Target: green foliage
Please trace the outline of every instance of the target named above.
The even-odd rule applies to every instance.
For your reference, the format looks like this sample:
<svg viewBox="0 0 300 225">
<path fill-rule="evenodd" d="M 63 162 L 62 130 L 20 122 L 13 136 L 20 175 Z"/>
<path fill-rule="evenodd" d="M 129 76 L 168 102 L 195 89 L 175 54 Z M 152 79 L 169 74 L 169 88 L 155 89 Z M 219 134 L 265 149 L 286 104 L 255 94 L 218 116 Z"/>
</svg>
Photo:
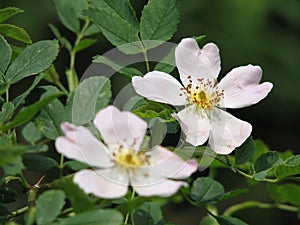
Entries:
<svg viewBox="0 0 300 225">
<path fill-rule="evenodd" d="M 0 24 L 0 34 L 5 36 L 27 44 L 31 44 L 32 43 L 29 35 L 23 28 L 10 24 Z"/>
<path fill-rule="evenodd" d="M 34 123 L 37 128 L 45 137 L 50 139 L 53 140 L 59 136 L 63 134 L 60 128 L 60 124 L 64 121 L 64 117 L 65 109 L 61 102 L 57 99 L 55 99 L 51 102 L 41 110 L 39 114 L 34 121 Z"/>
<path fill-rule="evenodd" d="M 25 140 L 26 140 L 30 143 L 32 143 L 32 144 L 36 142 L 42 138 L 42 134 L 40 132 L 32 122 L 29 122 L 22 130 L 22 134 Z"/>
<path fill-rule="evenodd" d="M 62 219 L 58 222 L 49 224 L 50 225 L 114 225 L 121 224 L 123 219 L 122 215 L 117 211 L 115 210 L 107 209 L 105 210 L 95 210 L 87 212 L 82 213 L 68 218 Z"/>
<path fill-rule="evenodd" d="M 74 1 L 64 0 L 53 0 L 54 4 L 55 4 L 56 8 L 59 18 L 60 19 L 64 26 L 75 33 L 79 33 L 80 29 L 80 23 L 79 18 L 80 14 L 83 9 L 87 8 L 87 1 L 85 0 L 78 0 Z"/>
<path fill-rule="evenodd" d="M 171 73 L 175 68 L 176 67 L 175 62 L 175 48 L 172 48 L 167 55 L 158 62 L 155 67 L 154 70 L 161 71 L 167 73 Z"/>
<path fill-rule="evenodd" d="M 58 167 L 58 166 L 57 162 L 53 159 L 45 156 L 36 155 L 26 154 L 27 155 L 23 155 L 23 162 L 25 166 L 28 170 L 36 171 L 45 172 L 50 169 L 54 167 Z"/>
<path fill-rule="evenodd" d="M 142 12 L 140 27 L 140 31 L 141 39 L 143 40 L 143 44 L 145 49 L 149 49 L 155 47 L 165 41 L 169 40 L 177 30 L 177 26 L 179 22 L 179 6 L 178 0 L 150 0 L 144 8 Z M 155 40 L 155 42 L 148 42 L 148 40 Z"/>
<path fill-rule="evenodd" d="M 126 67 L 121 66 L 115 63 L 108 58 L 104 56 L 95 56 L 93 62 L 100 63 L 102 63 L 108 66 L 109 66 L 117 72 L 130 78 L 132 78 L 134 76 L 143 76 L 143 74 L 138 70 L 136 68 Z"/>
<path fill-rule="evenodd" d="M 207 203 L 212 201 L 216 201 L 220 199 L 224 193 L 224 187 L 218 182 L 209 177 L 200 177 L 202 178 L 198 178 L 194 181 L 192 186 L 190 195 L 192 199 L 196 202 L 200 204 Z"/>
<path fill-rule="evenodd" d="M 98 76 L 94 76 L 96 77 L 91 77 L 82 81 L 79 85 L 75 92 L 72 107 L 72 122 L 77 125 L 81 125 L 86 123 L 94 118 L 96 113 L 101 109 L 105 107 L 109 102 L 111 97 L 110 82 L 107 78 Z"/>
<path fill-rule="evenodd" d="M 223 216 L 218 216 L 217 218 L 216 216 L 217 222 L 218 220 L 219 225 L 246 225 L 248 224 L 238 219 L 233 217 Z"/>
<path fill-rule="evenodd" d="M 1 167 L 11 162 L 12 162 L 19 156 L 27 151 L 27 147 L 25 146 L 17 146 L 11 145 L 7 143 L 1 143 L 0 148 L 0 152 L 1 156 L 0 161 L 0 165 Z"/>
<path fill-rule="evenodd" d="M 254 175 L 257 180 L 263 179 L 266 175 L 267 171 L 268 171 L 272 168 L 280 164 L 282 161 L 279 156 L 278 152 L 272 151 L 268 151 L 270 152 L 265 153 L 260 156 L 259 156 L 254 165 L 255 175 Z"/>
<path fill-rule="evenodd" d="M 275 169 L 275 176 L 279 179 L 294 175 L 299 175 L 300 173 L 300 155 L 293 155 L 288 158 L 280 165 L 278 165 Z"/>
<path fill-rule="evenodd" d="M 36 113 L 37 113 L 44 107 L 49 103 L 61 95 L 63 93 L 56 93 L 43 98 L 41 98 L 39 102 L 33 103 L 33 104 L 23 108 L 17 115 L 14 119 L 14 120 L 6 124 L 2 127 L 2 131 L 4 132 L 8 130 L 9 129 L 19 126 L 27 122 L 32 118 L 33 118 Z"/>
<path fill-rule="evenodd" d="M 299 185 L 295 183 L 288 183 L 279 185 L 271 184 L 268 186 L 268 190 L 271 197 L 274 200 L 278 203 L 287 203 L 300 207 L 300 197 L 299 193 L 300 189 Z"/>
<path fill-rule="evenodd" d="M 0 58 L 0 70 L 3 74 L 5 72 L 10 62 L 10 58 L 11 58 L 12 51 L 9 44 L 7 42 L 4 38 L 4 37 L 0 35 L 0 49 L 1 53 Z"/>
<path fill-rule="evenodd" d="M 38 225 L 48 224 L 52 222 L 59 214 L 65 203 L 64 198 L 65 200 L 65 195 L 63 191 L 57 190 L 48 190 L 43 193 L 37 200 L 36 207 L 36 220 Z"/>
<path fill-rule="evenodd" d="M 6 20 L 15 15 L 23 12 L 24 11 L 20 9 L 15 7 L 6 7 L 8 8 L 4 8 L 0 9 L 0 23 L 4 22 Z"/>
<path fill-rule="evenodd" d="M 57 41 L 51 41 L 48 40 L 44 41 L 40 41 L 31 45 L 24 49 L 18 57 L 14 61 L 9 67 L 6 74 L 6 82 L 11 83 L 15 83 L 26 77 L 39 73 L 47 69 L 52 63 L 57 56 L 58 52 L 58 47 Z"/>
<path fill-rule="evenodd" d="M 139 224 L 148 225 L 162 225 L 164 224 L 161 210 L 159 206 L 153 203 L 149 202 L 145 202 L 145 203 L 138 207 L 132 214 L 132 219 L 133 225 L 141 225 Z"/>
<path fill-rule="evenodd" d="M 253 140 L 252 137 L 251 137 L 247 139 L 240 147 L 235 150 L 235 162 L 237 165 L 245 163 L 251 160 L 253 154 L 255 150 L 255 145 Z"/>
<path fill-rule="evenodd" d="M 106 8 L 91 8 L 83 11 L 83 15 L 91 19 L 101 30 L 103 34 L 111 43 L 119 48 L 123 52 L 129 54 L 134 54 L 138 53 L 142 51 L 142 46 L 139 39 L 138 34 L 139 30 L 136 26 L 130 23 L 130 21 L 124 20 L 124 17 L 130 13 L 133 18 L 133 12 L 130 7 L 126 7 L 125 14 L 119 14 L 125 12 L 107 10 Z M 121 2 L 130 2 L 125 0 Z"/>
<path fill-rule="evenodd" d="M 70 201 L 74 211 L 78 213 L 91 210 L 95 208 L 92 201 L 88 195 L 86 194 L 74 183 L 73 182 L 71 177 L 64 177 L 64 178 L 57 180 L 53 183 L 55 188 L 63 190 Z"/>
</svg>

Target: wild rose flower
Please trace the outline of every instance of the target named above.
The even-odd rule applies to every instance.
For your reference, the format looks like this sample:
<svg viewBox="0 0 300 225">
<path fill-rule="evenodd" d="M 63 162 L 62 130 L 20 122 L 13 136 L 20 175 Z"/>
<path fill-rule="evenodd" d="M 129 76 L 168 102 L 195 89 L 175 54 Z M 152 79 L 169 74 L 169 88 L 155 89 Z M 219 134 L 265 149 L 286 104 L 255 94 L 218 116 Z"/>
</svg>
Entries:
<svg viewBox="0 0 300 225">
<path fill-rule="evenodd" d="M 177 192 L 181 186 L 186 186 L 187 183 L 180 180 L 188 177 L 197 170 L 198 165 L 195 160 L 190 160 L 186 162 L 174 153 L 160 146 L 157 146 L 150 150 L 141 148 L 147 127 L 146 122 L 129 112 L 120 112 L 115 106 L 109 106 L 98 113 L 93 122 L 99 131 L 105 143 L 100 142 L 88 129 L 82 126 L 77 126 L 66 122 L 60 125 L 65 135 L 56 139 L 55 145 L 58 152 L 71 159 L 74 159 L 88 164 L 94 168 L 94 170 L 89 169 L 81 170 L 74 175 L 74 182 L 78 184 L 86 193 L 91 193 L 99 197 L 106 198 L 116 198 L 124 196 L 128 190 L 128 186 L 131 185 L 138 195 L 145 196 L 170 196 Z"/>
<path fill-rule="evenodd" d="M 262 76 L 262 69 L 258 66 L 249 65 L 238 67 L 232 70 L 218 83 L 216 80 L 221 69 L 220 64 L 220 57 L 218 47 L 212 43 L 206 44 L 201 50 L 195 40 L 191 38 L 187 38 L 182 40 L 176 48 L 175 53 L 176 66 L 177 66 L 183 86 L 172 76 L 163 72 L 155 71 L 149 72 L 143 77 L 134 76 L 132 80 L 133 85 L 137 93 L 151 100 L 178 106 L 186 105 L 184 109 L 173 115 L 179 122 L 188 142 L 195 146 L 201 145 L 209 139 L 208 144 L 214 151 L 220 154 L 229 154 L 237 147 L 241 145 L 250 135 L 252 128 L 251 124 L 236 118 L 223 110 L 221 108 L 240 108 L 252 105 L 265 98 L 272 88 L 272 83 L 266 82 L 259 84 Z"/>
</svg>

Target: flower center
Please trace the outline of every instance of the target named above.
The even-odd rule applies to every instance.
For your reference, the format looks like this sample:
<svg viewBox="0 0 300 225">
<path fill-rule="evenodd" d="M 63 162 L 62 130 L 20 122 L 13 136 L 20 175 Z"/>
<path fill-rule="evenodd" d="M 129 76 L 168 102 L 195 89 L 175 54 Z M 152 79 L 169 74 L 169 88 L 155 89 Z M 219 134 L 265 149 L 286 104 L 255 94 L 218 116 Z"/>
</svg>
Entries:
<svg viewBox="0 0 300 225">
<path fill-rule="evenodd" d="M 187 101 L 191 104 L 195 104 L 198 107 L 205 109 L 210 109 L 214 106 L 219 106 L 219 103 L 224 96 L 224 91 L 219 91 L 216 80 L 213 81 L 209 79 L 203 80 L 205 79 L 197 79 L 197 83 L 195 85 L 193 82 L 191 78 L 191 76 L 188 76 L 189 81 L 188 85 L 184 88 L 182 88 L 183 92 L 186 96 Z"/>
<path fill-rule="evenodd" d="M 138 167 L 143 166 L 147 164 L 149 164 L 149 158 L 150 156 L 145 153 L 147 152 L 141 151 L 136 151 L 132 149 L 125 149 L 121 146 L 116 150 L 114 151 L 112 155 L 115 162 L 120 165 L 122 166 L 129 167 Z"/>
</svg>

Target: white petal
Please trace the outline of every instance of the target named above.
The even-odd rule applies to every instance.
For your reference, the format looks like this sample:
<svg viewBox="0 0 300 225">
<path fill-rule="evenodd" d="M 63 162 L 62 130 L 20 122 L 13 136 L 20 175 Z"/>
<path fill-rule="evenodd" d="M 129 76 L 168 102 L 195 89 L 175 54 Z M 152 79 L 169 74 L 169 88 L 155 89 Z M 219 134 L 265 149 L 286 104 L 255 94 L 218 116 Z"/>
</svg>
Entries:
<svg viewBox="0 0 300 225">
<path fill-rule="evenodd" d="M 70 123 L 65 122 L 60 126 L 66 136 L 56 138 L 55 145 L 58 152 L 71 159 L 74 159 L 83 162 L 92 166 L 101 167 L 101 168 L 105 167 L 109 167 L 114 165 L 111 160 L 109 153 L 106 147 L 96 138 L 95 138 L 87 128 L 80 126 L 78 127 Z"/>
<path fill-rule="evenodd" d="M 192 173 L 193 173 L 197 170 L 198 166 L 198 165 L 197 161 L 192 159 L 190 160 L 184 160 L 176 154 L 173 152 L 163 147 L 159 146 L 156 147 L 150 151 L 150 158 L 149 156 L 150 166 L 148 167 L 149 173 L 150 174 L 157 174 L 160 176 L 167 178 L 180 179 L 184 179 L 190 177 Z"/>
<path fill-rule="evenodd" d="M 187 186 L 187 183 L 186 183 L 182 181 L 178 181 L 170 180 L 161 176 L 157 171 L 149 170 L 150 169 L 146 167 L 142 167 L 135 171 L 131 179 L 131 185 L 138 195 L 143 196 L 158 196 L 167 197 L 172 195 L 176 193 L 181 186 Z"/>
<path fill-rule="evenodd" d="M 178 191 L 181 186 L 183 186 L 187 187 L 187 183 L 186 182 L 170 180 L 166 180 L 164 181 L 156 184 L 145 186 L 133 186 L 133 188 L 139 196 L 155 196 L 168 197 L 173 195 Z"/>
<path fill-rule="evenodd" d="M 196 79 L 200 78 L 216 79 L 221 69 L 220 64 L 220 60 L 219 49 L 215 44 L 211 43 L 206 44 L 202 49 L 200 49 L 195 39 L 191 38 L 184 38 L 179 44 L 176 48 L 175 53 L 175 58 L 177 67 L 179 71 L 180 75 L 182 81 L 185 86 L 187 85 L 187 77 L 190 76 Z"/>
<path fill-rule="evenodd" d="M 259 85 L 262 75 L 262 69 L 258 66 L 248 65 L 246 66 L 239 67 L 232 70 L 222 79 L 218 85 L 220 89 L 224 90 L 224 94 L 223 107 L 228 108 L 239 108 L 248 106 L 256 103 L 266 97 L 272 88 L 273 85 L 269 82 L 265 82 Z"/>
<path fill-rule="evenodd" d="M 122 112 L 114 106 L 108 106 L 97 114 L 93 122 L 100 132 L 106 144 L 113 144 L 122 145 L 126 147 L 132 147 L 136 150 L 138 150 L 143 140 L 147 127 L 147 123 L 141 119 L 130 112 Z"/>
<path fill-rule="evenodd" d="M 211 134 L 209 138 L 209 145 L 216 153 L 221 154 L 228 154 L 232 152 L 235 148 L 240 146 L 250 135 L 252 130 L 252 125 L 247 122 L 241 120 L 220 109 L 214 108 L 210 111 L 212 112 L 211 118 L 212 128 Z"/>
<path fill-rule="evenodd" d="M 181 90 L 182 86 L 175 78 L 168 74 L 163 72 L 153 71 L 148 73 L 143 77 L 136 76 L 132 78 L 132 83 L 135 90 L 138 94 L 150 100 L 170 104 L 175 106 L 179 105 L 183 105 L 186 103 L 186 99 L 184 95 L 182 95 L 183 91 Z"/>
<path fill-rule="evenodd" d="M 116 168 L 107 168 L 109 169 L 91 171 L 93 170 L 82 170 L 76 173 L 73 180 L 80 188 L 84 190 L 85 193 L 90 194 L 90 193 L 101 198 L 106 198 L 110 199 L 123 197 L 128 191 L 128 177 L 124 174 L 118 171 L 116 174 Z M 115 182 L 109 178 L 118 177 L 122 179 L 122 182 Z"/>
<path fill-rule="evenodd" d="M 197 109 L 195 105 L 192 105 L 177 113 L 178 114 L 173 114 L 173 117 L 177 119 L 181 125 L 181 129 L 182 129 L 186 136 L 186 141 L 195 146 L 197 146 L 203 144 L 208 138 L 211 127 L 209 120 L 204 110 L 200 109 Z"/>
</svg>

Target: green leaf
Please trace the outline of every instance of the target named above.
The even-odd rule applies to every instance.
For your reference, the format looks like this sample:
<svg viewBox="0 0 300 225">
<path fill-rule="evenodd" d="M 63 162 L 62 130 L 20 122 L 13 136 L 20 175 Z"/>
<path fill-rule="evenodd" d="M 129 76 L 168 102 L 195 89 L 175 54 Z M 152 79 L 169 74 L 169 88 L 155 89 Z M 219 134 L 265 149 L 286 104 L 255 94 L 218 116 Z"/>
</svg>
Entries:
<svg viewBox="0 0 300 225">
<path fill-rule="evenodd" d="M 170 51 L 164 58 L 157 63 L 154 69 L 154 70 L 161 71 L 166 73 L 170 73 L 176 68 L 175 59 L 175 47 L 170 50 Z"/>
<path fill-rule="evenodd" d="M 96 76 L 92 77 L 86 79 L 81 82 L 75 91 L 73 102 L 72 113 L 72 122 L 77 125 L 81 125 L 89 121 L 94 118 L 96 113 L 101 109 L 105 107 L 109 103 L 111 96 L 110 83 L 109 79 L 104 77 Z"/>
<path fill-rule="evenodd" d="M 57 137 L 62 135 L 62 132 L 60 128 L 60 124 L 64 121 L 64 117 L 65 109 L 63 105 L 58 99 L 54 99 L 53 101 L 43 108 L 38 116 L 34 121 L 34 123 L 39 131 L 46 137 L 54 141 Z"/>
<path fill-rule="evenodd" d="M 255 149 L 255 145 L 253 140 L 252 137 L 249 137 L 242 145 L 235 150 L 235 162 L 237 165 L 245 163 L 251 161 L 251 159 L 253 155 Z"/>
<path fill-rule="evenodd" d="M 10 24 L 0 24 L 0 34 L 4 36 L 6 36 L 15 40 L 22 42 L 26 44 L 31 44 L 32 42 L 29 35 L 23 28 Z"/>
<path fill-rule="evenodd" d="M 98 63 L 102 63 L 110 67 L 116 71 L 117 72 L 130 78 L 132 78 L 134 76 L 143 76 L 143 73 L 142 73 L 138 70 L 135 68 L 126 67 L 119 65 L 108 58 L 104 56 L 96 56 L 93 61 L 94 62 Z"/>
<path fill-rule="evenodd" d="M 8 8 L 4 8 L 0 9 L 0 23 L 1 23 L 13 16 L 19 13 L 22 13 L 23 11 L 24 10 L 14 7 L 6 7 Z"/>
<path fill-rule="evenodd" d="M 85 30 L 84 35 L 85 36 L 90 36 L 101 32 L 101 30 L 94 24 L 92 24 Z"/>
<path fill-rule="evenodd" d="M 144 8 L 142 12 L 140 27 L 140 32 L 141 38 L 145 47 L 145 49 L 149 49 L 154 47 L 160 44 L 164 41 L 169 40 L 177 30 L 177 26 L 179 22 L 179 5 L 178 0 L 150 0 Z M 160 40 L 157 42 L 148 42 L 148 40 Z"/>
<path fill-rule="evenodd" d="M 24 155 L 22 156 L 24 165 L 28 170 L 44 172 L 54 167 L 58 167 L 58 163 L 53 159 L 45 156 L 36 155 L 32 155 L 28 154 L 29 155 Z"/>
<path fill-rule="evenodd" d="M 206 216 L 201 220 L 200 225 L 219 225 L 216 220 L 216 219 L 211 216 Z"/>
<path fill-rule="evenodd" d="M 191 190 L 190 197 L 198 203 L 205 203 L 218 200 L 223 196 L 224 192 L 224 187 L 218 182 L 209 177 L 200 177 L 202 178 L 197 178 L 193 183 Z"/>
<path fill-rule="evenodd" d="M 84 39 L 82 39 L 75 47 L 75 51 L 78 52 L 79 52 L 91 46 L 98 41 L 96 40 L 98 39 L 94 39 L 86 38 Z"/>
<path fill-rule="evenodd" d="M 24 93 L 20 94 L 19 96 L 12 100 L 13 105 L 14 103 L 15 108 L 16 108 L 21 105 L 26 98 L 37 85 L 41 80 L 41 78 L 42 80 L 44 76 L 45 75 L 41 74 L 37 76 L 36 76 L 33 82 Z"/>
<path fill-rule="evenodd" d="M 255 174 L 256 173 L 257 173 L 268 170 L 277 165 L 281 162 L 281 160 L 279 156 L 278 152 L 274 151 L 269 151 L 269 152 L 262 154 L 256 161 L 254 165 Z"/>
<path fill-rule="evenodd" d="M 10 85 L 11 84 L 5 83 L 4 82 L 4 74 L 2 74 L 1 70 L 0 72 L 0 97 L 9 89 Z"/>
<path fill-rule="evenodd" d="M 98 9 L 104 10 L 110 13 L 110 14 L 114 14 L 118 16 L 123 20 L 128 22 L 131 26 L 137 30 L 139 29 L 139 24 L 135 14 L 135 12 L 131 5 L 130 6 L 130 1 L 124 0 L 117 0 L 113 1 L 107 0 L 99 0 L 97 1 L 93 1 L 91 2 L 91 6 Z"/>
<path fill-rule="evenodd" d="M 67 39 L 61 35 L 58 29 L 53 24 L 49 24 L 49 26 L 51 30 L 55 36 L 61 44 L 64 47 L 70 52 L 72 52 L 72 46 L 68 39 Z"/>
<path fill-rule="evenodd" d="M 30 119 L 34 117 L 37 112 L 38 112 L 44 107 L 56 98 L 63 94 L 61 93 L 56 93 L 54 94 L 41 99 L 33 104 L 23 108 L 17 115 L 14 120 L 6 124 L 2 127 L 2 131 L 4 132 L 8 130 L 9 129 L 16 127 L 28 122 Z"/>
<path fill-rule="evenodd" d="M 13 161 L 19 156 L 23 153 L 27 151 L 27 147 L 25 146 L 17 146 L 5 144 L 1 143 L 0 146 L 0 156 L 1 154 L 0 161 L 0 167 L 4 166 L 4 165 Z"/>
<path fill-rule="evenodd" d="M 225 200 L 237 197 L 238 196 L 242 195 L 250 191 L 248 190 L 250 189 L 244 188 L 239 188 L 241 189 L 232 190 L 234 191 L 227 192 L 222 196 L 221 200 Z"/>
<path fill-rule="evenodd" d="M 80 28 L 79 15 L 82 10 L 87 8 L 88 7 L 87 2 L 86 0 L 71 0 L 73 1 L 67 0 L 53 0 L 60 20 L 64 26 L 75 33 L 79 34 Z"/>
<path fill-rule="evenodd" d="M 276 167 L 275 170 L 275 176 L 279 179 L 281 179 L 285 177 L 296 175 L 300 175 L 300 155 L 295 155 L 297 156 L 291 156 L 285 160 L 283 164 Z"/>
<path fill-rule="evenodd" d="M 15 108 L 13 104 L 10 102 L 5 102 L 2 106 L 2 111 L 0 113 L 0 123 L 2 123 L 8 120 L 9 120 L 13 113 Z"/>
<path fill-rule="evenodd" d="M 253 141 L 255 142 L 255 150 L 251 160 L 252 162 L 256 162 L 257 158 L 264 153 L 268 152 L 269 150 L 268 146 L 261 140 L 257 140 Z"/>
<path fill-rule="evenodd" d="M 72 160 L 65 162 L 64 165 L 65 166 L 69 168 L 74 171 L 77 171 L 89 168 L 90 166 L 84 163 L 78 161 Z"/>
<path fill-rule="evenodd" d="M 300 191 L 300 187 L 298 184 L 288 183 L 286 184 L 279 185 L 277 184 L 271 184 L 268 186 L 268 190 L 271 197 L 274 200 L 278 203 L 288 203 L 293 205 L 300 206 L 300 194 L 299 196 Z"/>
<path fill-rule="evenodd" d="M 95 207 L 89 196 L 83 192 L 83 190 L 78 187 L 74 182 L 73 184 L 72 178 L 68 177 L 67 177 L 62 178 L 62 179 L 54 181 L 54 187 L 63 190 L 70 201 L 74 211 L 78 213 L 90 210 L 95 209 Z"/>
<path fill-rule="evenodd" d="M 58 53 L 58 49 L 59 47 L 57 41 L 44 40 L 46 41 L 40 41 L 29 46 L 23 50 L 20 54 L 10 66 L 7 71 L 6 76 L 7 82 L 15 83 L 24 78 L 41 72 L 47 69 L 52 63 L 55 59 Z"/>
<path fill-rule="evenodd" d="M 20 155 L 18 156 L 12 161 L 4 165 L 3 168 L 4 171 L 6 176 L 13 176 L 17 174 L 21 173 L 22 170 L 26 168 L 25 167 L 22 161 L 22 159 Z"/>
<path fill-rule="evenodd" d="M 17 197 L 17 193 L 12 189 L 10 188 L 4 187 L 0 189 L 0 203 L 10 203 L 16 201 Z"/>
<path fill-rule="evenodd" d="M 217 216 L 216 218 L 219 224 L 222 225 L 246 225 L 248 224 L 234 217 L 224 216 L 220 215 L 222 216 Z"/>
<path fill-rule="evenodd" d="M 145 202 L 145 203 L 137 208 L 132 214 L 132 219 L 133 225 L 142 225 L 140 224 L 147 225 L 162 225 L 164 224 L 161 210 L 159 206 L 151 202 Z"/>
<path fill-rule="evenodd" d="M 199 36 L 193 37 L 199 45 L 200 45 L 202 41 L 206 38 L 206 35 L 203 35 Z"/>
<path fill-rule="evenodd" d="M 130 23 L 130 21 L 124 19 L 124 15 L 121 15 L 119 11 L 113 12 L 104 8 L 99 9 L 99 8 L 91 8 L 83 11 L 83 15 L 91 19 L 101 30 L 103 34 L 111 43 L 119 48 L 119 50 L 127 54 L 133 54 L 140 53 L 143 49 L 143 47 L 138 36 L 139 29 L 134 25 Z M 128 1 L 123 1 L 121 2 L 127 2 L 129 5 Z M 116 2 L 117 3 L 120 1 Z"/>
<path fill-rule="evenodd" d="M 29 122 L 22 130 L 22 135 L 27 142 L 32 143 L 32 144 L 36 142 L 42 138 L 42 134 L 40 132 L 32 122 Z"/>
<path fill-rule="evenodd" d="M 118 225 L 122 224 L 123 220 L 123 218 L 122 214 L 115 210 L 109 209 L 104 210 L 98 209 L 99 210 L 95 210 L 82 213 L 75 215 L 75 216 L 63 219 L 58 222 L 49 224 L 50 225 Z"/>
<path fill-rule="evenodd" d="M 4 73 L 6 70 L 10 62 L 11 57 L 12 53 L 11 47 L 10 46 L 4 38 L 4 37 L 0 35 L 0 53 L 1 51 L 0 58 L 0 72 Z"/>
<path fill-rule="evenodd" d="M 65 200 L 65 195 L 63 191 L 59 190 L 48 190 L 43 193 L 37 200 L 36 205 L 36 220 L 38 225 L 44 225 L 48 224 L 54 220 L 59 214 L 65 203 L 64 198 Z"/>
<path fill-rule="evenodd" d="M 132 112 L 136 114 L 138 116 L 142 118 L 152 119 L 153 118 L 157 118 L 157 117 L 162 119 L 166 122 L 173 122 L 176 120 L 170 115 L 174 112 L 171 107 L 165 104 L 160 103 L 152 101 L 146 100 L 142 100 L 140 105 L 133 109 Z"/>
</svg>

